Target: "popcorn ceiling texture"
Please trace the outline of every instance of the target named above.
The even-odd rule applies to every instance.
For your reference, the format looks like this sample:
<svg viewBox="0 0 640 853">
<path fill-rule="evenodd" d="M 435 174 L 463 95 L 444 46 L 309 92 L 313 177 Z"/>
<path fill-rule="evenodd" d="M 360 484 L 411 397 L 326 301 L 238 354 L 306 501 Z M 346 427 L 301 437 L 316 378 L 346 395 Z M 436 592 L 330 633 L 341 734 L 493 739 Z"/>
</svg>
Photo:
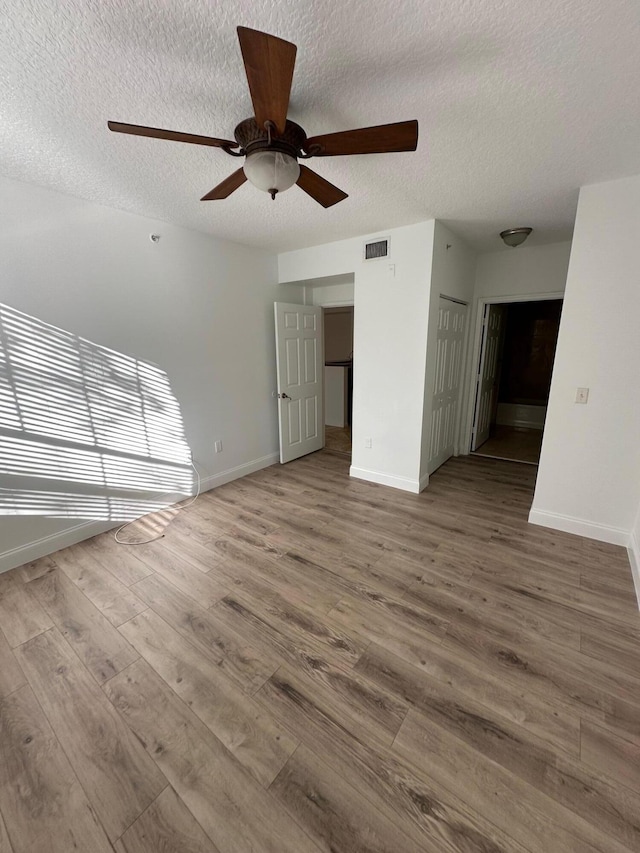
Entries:
<svg viewBox="0 0 640 853">
<path fill-rule="evenodd" d="M 0 173 L 90 200 L 182 225 L 241 243 L 286 250 L 438 217 L 480 249 L 500 248 L 497 232 L 506 227 L 530 225 L 536 229 L 531 244 L 569 238 L 580 185 L 640 173 L 640 4 L 635 0 L 400 0 L 315 0 L 311 3 L 233 0 L 0 0 Z M 203 203 L 198 199 L 239 165 L 221 150 L 112 134 L 106 128 L 107 119 L 230 138 L 237 123 L 253 113 L 234 27 L 239 24 L 264 30 L 297 43 L 298 57 L 289 114 L 309 135 L 414 118 L 421 122 L 418 153 L 315 159 L 310 166 L 350 194 L 348 200 L 326 211 L 295 187 L 273 201 L 247 183 L 226 201 Z"/>
</svg>

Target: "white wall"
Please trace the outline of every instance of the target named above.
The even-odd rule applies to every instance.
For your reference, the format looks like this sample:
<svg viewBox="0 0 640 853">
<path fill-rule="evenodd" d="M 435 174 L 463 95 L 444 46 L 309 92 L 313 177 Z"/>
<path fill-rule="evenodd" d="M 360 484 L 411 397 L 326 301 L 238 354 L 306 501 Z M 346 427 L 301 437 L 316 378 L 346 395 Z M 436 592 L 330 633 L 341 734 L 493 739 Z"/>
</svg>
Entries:
<svg viewBox="0 0 640 853">
<path fill-rule="evenodd" d="M 273 301 L 302 302 L 303 289 L 278 286 L 276 256 L 215 239 L 202 234 L 93 204 L 30 185 L 0 178 L 0 259 L 0 302 L 96 343 L 160 366 L 168 375 L 183 416 L 187 440 L 208 486 L 274 460 L 278 446 L 276 402 L 270 394 L 276 388 Z M 63 536 L 32 550 L 8 552 L 75 526 L 73 522 L 42 518 L 4 518 L 0 520 L 0 567 L 8 567 L 56 549 L 69 541 Z M 214 455 L 213 442 L 222 439 L 224 452 Z M 162 235 L 157 245 L 148 239 L 151 232 Z M 75 539 L 93 534 L 83 528 Z"/>
<path fill-rule="evenodd" d="M 565 291 L 571 245 L 570 241 L 539 246 L 531 246 L 523 245 L 517 248 L 505 248 L 495 252 L 483 253 L 478 256 L 474 294 L 475 299 L 516 295 L 542 294 Z"/>
<path fill-rule="evenodd" d="M 476 264 L 476 253 L 460 238 L 436 220 L 435 227 L 430 295 L 423 415 L 421 450 L 420 477 L 422 488 L 428 483 L 427 467 L 429 459 L 429 452 L 433 406 L 433 392 L 435 381 L 435 370 L 439 308 L 439 296 L 448 296 L 468 303 L 467 316 L 467 347 L 468 345 L 469 325 L 472 311 Z M 464 367 L 467 360 L 463 359 L 461 381 L 464 389 L 465 379 Z"/>
<path fill-rule="evenodd" d="M 633 527 L 631 532 L 629 544 L 629 556 L 638 604 L 640 609 L 640 504 L 638 510 Z"/>
<path fill-rule="evenodd" d="M 640 177 L 585 187 L 581 189 L 537 484 L 530 521 L 620 544 L 627 544 L 640 504 L 640 330 Z M 577 387 L 590 388 L 588 405 L 574 403 Z"/>
<path fill-rule="evenodd" d="M 346 283 L 325 285 L 305 286 L 305 290 L 306 296 L 305 300 L 306 304 L 326 307 L 329 306 L 351 306 L 354 304 L 355 292 L 355 286 L 353 280 L 353 276 L 351 281 Z"/>
<path fill-rule="evenodd" d="M 640 504 L 639 504 L 637 513 L 631 533 L 631 537 L 630 546 L 634 553 L 638 567 L 640 568 Z M 640 587 L 638 590 L 639 598 L 640 600 Z"/>
<path fill-rule="evenodd" d="M 380 235 L 369 235 L 279 255 L 279 276 L 281 282 L 308 282 L 331 276 L 355 275 L 354 344 L 354 381 L 352 475 L 413 491 L 419 490 L 427 326 L 432 253 L 435 222 L 431 221 L 393 230 Z M 390 236 L 391 256 L 387 259 L 363 262 L 363 242 L 378 236 Z M 370 450 L 364 447 L 367 436 L 373 442 Z"/>
</svg>

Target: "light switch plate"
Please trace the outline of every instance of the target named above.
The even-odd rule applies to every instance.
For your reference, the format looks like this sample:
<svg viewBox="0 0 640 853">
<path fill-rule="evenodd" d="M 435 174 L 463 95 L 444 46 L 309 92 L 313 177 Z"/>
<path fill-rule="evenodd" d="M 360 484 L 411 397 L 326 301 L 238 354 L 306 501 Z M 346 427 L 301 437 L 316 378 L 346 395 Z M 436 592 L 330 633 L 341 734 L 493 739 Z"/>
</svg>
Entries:
<svg viewBox="0 0 640 853">
<path fill-rule="evenodd" d="M 575 401 L 576 403 L 585 404 L 588 402 L 589 388 L 577 388 Z"/>
</svg>

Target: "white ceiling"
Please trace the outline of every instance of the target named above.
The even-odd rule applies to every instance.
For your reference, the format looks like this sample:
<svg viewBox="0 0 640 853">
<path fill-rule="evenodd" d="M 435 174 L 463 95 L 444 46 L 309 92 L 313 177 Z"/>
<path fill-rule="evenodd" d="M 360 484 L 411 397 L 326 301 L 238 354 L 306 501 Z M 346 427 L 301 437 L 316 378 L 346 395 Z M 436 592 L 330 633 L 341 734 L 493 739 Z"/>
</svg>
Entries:
<svg viewBox="0 0 640 853">
<path fill-rule="evenodd" d="M 0 173 L 112 206 L 179 224 L 239 242 L 283 251 L 438 217 L 481 250 L 499 249 L 498 231 L 507 227 L 533 225 L 532 245 L 570 237 L 580 185 L 640 173 L 640 3 L 636 0 L 487 0 L 284 0 L 0 0 Z M 221 150 L 109 133 L 107 119 L 229 138 L 237 122 L 252 114 L 235 28 L 239 24 L 260 29 L 297 43 L 298 55 L 289 115 L 310 135 L 413 118 L 420 120 L 420 138 L 417 153 L 315 159 L 309 165 L 350 194 L 347 200 L 325 211 L 296 187 L 274 201 L 247 183 L 226 201 L 200 202 L 199 198 L 239 165 Z"/>
</svg>

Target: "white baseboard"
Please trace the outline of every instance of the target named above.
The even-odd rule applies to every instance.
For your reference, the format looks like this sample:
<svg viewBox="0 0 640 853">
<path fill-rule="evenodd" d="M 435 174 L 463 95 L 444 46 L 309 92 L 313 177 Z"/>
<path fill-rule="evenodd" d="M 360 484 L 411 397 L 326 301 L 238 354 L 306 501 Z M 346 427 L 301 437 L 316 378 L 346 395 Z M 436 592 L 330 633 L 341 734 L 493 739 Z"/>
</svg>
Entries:
<svg viewBox="0 0 640 853">
<path fill-rule="evenodd" d="M 429 482 L 430 474 L 426 473 L 420 477 L 419 482 L 419 492 L 422 492 L 428 486 Z"/>
<path fill-rule="evenodd" d="M 628 546 L 629 540 L 629 530 L 602 525 L 584 520 L 555 513 L 531 509 L 528 519 L 529 523 L 558 530 L 617 545 Z"/>
<path fill-rule="evenodd" d="M 58 532 L 4 552 L 0 553 L 0 574 L 89 538 L 112 529 L 122 523 L 120 522 L 116 525 L 111 521 L 102 522 L 88 521 L 70 527 Z"/>
<path fill-rule="evenodd" d="M 280 456 L 278 451 L 219 473 L 201 479 L 201 491 L 206 491 L 240 478 L 272 465 L 279 461 Z"/>
<path fill-rule="evenodd" d="M 119 526 L 125 522 L 101 521 L 86 521 L 18 547 L 0 553 L 0 573 L 4 572 L 45 556 Z M 279 460 L 279 453 L 273 453 L 227 470 L 201 479 L 201 493 L 272 465 Z M 167 507 L 178 500 L 183 500 L 185 496 L 173 494 L 165 497 Z"/>
<path fill-rule="evenodd" d="M 640 610 L 640 543 L 632 531 L 628 545 L 628 552 L 632 576 L 639 608 Z"/>
<path fill-rule="evenodd" d="M 543 406 L 524 405 L 518 404 L 500 403 L 497 408 L 496 421 L 497 425 L 506 425 L 525 428 L 543 430 L 546 415 L 547 407 Z"/>
<path fill-rule="evenodd" d="M 349 472 L 351 477 L 387 486 L 418 494 L 421 490 L 419 481 L 378 472 L 351 466 Z"/>
</svg>

